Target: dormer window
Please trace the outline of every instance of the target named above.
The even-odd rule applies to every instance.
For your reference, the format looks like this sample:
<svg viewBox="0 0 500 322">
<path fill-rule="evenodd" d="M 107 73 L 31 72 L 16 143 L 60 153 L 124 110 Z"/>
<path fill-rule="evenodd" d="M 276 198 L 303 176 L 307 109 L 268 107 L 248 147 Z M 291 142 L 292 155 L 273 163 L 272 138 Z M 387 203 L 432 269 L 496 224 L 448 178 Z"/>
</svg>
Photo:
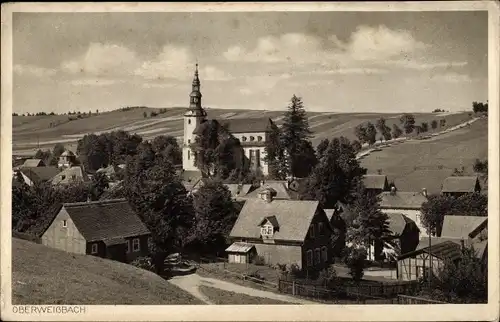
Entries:
<svg viewBox="0 0 500 322">
<path fill-rule="evenodd" d="M 268 237 L 272 236 L 274 232 L 274 227 L 273 229 L 272 225 L 263 225 L 265 226 L 261 227 L 261 235 L 264 236 Z"/>
<path fill-rule="evenodd" d="M 274 234 L 274 233 L 278 231 L 279 227 L 278 221 L 277 220 L 275 216 L 268 216 L 263 219 L 260 224 L 261 236 L 264 238 L 271 238 Z"/>
<path fill-rule="evenodd" d="M 67 220 L 63 220 L 62 226 L 65 227 L 67 227 Z"/>
<path fill-rule="evenodd" d="M 259 142 L 262 141 L 262 136 L 258 136 L 257 139 Z"/>
<path fill-rule="evenodd" d="M 255 140 L 254 136 L 250 136 L 250 141 L 254 141 Z"/>
<path fill-rule="evenodd" d="M 242 141 L 246 142 L 245 141 L 247 140 L 246 136 L 242 136 Z"/>
</svg>

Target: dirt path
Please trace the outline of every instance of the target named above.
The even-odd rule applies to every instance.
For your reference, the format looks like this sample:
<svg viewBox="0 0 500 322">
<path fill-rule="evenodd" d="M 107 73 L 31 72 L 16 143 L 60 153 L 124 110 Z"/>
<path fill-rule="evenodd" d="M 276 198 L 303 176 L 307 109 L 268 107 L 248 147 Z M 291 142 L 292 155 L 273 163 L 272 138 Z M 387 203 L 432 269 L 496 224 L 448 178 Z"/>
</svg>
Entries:
<svg viewBox="0 0 500 322">
<path fill-rule="evenodd" d="M 207 304 L 213 304 L 204 294 L 199 291 L 199 286 L 203 285 L 216 288 L 223 290 L 247 295 L 257 297 L 262 297 L 291 303 L 302 304 L 318 304 L 318 303 L 280 294 L 272 293 L 274 292 L 265 291 L 243 286 L 229 282 L 223 281 L 218 279 L 203 277 L 197 274 L 193 274 L 189 275 L 172 277 L 169 281 L 171 283 L 186 291 Z"/>
</svg>

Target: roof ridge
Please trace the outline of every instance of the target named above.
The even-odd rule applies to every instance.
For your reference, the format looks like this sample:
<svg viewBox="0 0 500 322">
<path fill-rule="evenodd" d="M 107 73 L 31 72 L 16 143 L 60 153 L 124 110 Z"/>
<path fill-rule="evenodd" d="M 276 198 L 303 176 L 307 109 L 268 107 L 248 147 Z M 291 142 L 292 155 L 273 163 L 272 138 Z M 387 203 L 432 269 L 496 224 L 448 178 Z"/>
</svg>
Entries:
<svg viewBox="0 0 500 322">
<path fill-rule="evenodd" d="M 68 207 L 75 207 L 88 205 L 105 204 L 114 204 L 118 203 L 127 202 L 126 198 L 119 198 L 117 199 L 110 199 L 91 201 L 79 202 L 67 203 L 63 203 L 63 206 Z"/>
</svg>

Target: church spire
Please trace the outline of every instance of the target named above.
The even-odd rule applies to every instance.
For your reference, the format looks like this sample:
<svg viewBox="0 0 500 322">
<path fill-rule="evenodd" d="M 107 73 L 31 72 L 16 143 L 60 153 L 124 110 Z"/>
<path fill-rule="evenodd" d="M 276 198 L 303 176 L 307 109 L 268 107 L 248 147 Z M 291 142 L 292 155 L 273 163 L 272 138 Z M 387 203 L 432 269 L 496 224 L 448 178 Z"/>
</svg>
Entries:
<svg viewBox="0 0 500 322">
<path fill-rule="evenodd" d="M 197 115 L 199 114 L 204 115 L 206 115 L 205 112 L 202 107 L 201 102 L 202 95 L 201 92 L 201 84 L 199 78 L 198 66 L 198 62 L 196 62 L 194 76 L 192 84 L 192 90 L 190 96 L 190 104 L 189 109 Z"/>
</svg>

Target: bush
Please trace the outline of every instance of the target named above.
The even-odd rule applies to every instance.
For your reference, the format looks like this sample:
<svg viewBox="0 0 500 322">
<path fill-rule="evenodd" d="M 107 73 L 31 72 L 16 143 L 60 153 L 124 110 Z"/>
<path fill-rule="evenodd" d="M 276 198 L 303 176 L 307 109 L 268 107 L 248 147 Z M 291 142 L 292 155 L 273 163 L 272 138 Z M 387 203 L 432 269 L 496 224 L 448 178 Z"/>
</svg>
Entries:
<svg viewBox="0 0 500 322">
<path fill-rule="evenodd" d="M 255 256 L 253 260 L 253 264 L 261 266 L 265 265 L 265 260 L 263 256 L 259 255 L 258 255 L 256 256 Z"/>
<path fill-rule="evenodd" d="M 257 283 L 258 283 L 262 284 L 264 280 L 265 281 L 266 280 L 264 276 L 260 275 L 258 272 L 254 272 L 246 275 L 249 277 L 251 277 L 256 279 L 258 280 L 251 280 L 253 281 Z"/>
<path fill-rule="evenodd" d="M 140 257 L 136 259 L 130 264 L 136 267 L 150 271 L 155 272 L 155 266 L 153 263 L 151 258 L 149 257 Z"/>
<path fill-rule="evenodd" d="M 367 254 L 366 249 L 362 248 L 349 248 L 346 253 L 346 257 L 345 261 L 347 266 L 349 269 L 349 273 L 354 281 L 360 281 L 364 274 L 365 265 L 365 261 Z"/>
<path fill-rule="evenodd" d="M 338 280 L 336 271 L 333 265 L 332 265 L 327 268 L 322 270 L 319 274 L 318 281 L 319 282 L 326 287 L 329 288 L 333 289 L 338 284 Z"/>
</svg>

